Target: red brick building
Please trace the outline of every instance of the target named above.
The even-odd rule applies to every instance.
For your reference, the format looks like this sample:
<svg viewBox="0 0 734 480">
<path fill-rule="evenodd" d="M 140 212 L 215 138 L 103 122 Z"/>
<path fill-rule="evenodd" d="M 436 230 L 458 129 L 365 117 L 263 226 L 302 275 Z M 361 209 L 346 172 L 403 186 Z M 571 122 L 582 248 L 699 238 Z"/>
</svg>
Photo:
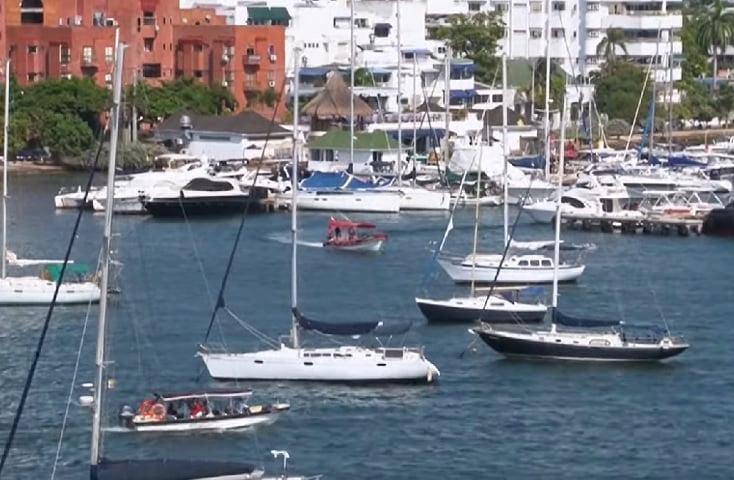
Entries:
<svg viewBox="0 0 734 480">
<path fill-rule="evenodd" d="M 285 80 L 285 24 L 284 20 L 260 21 L 258 25 L 228 26 L 224 17 L 217 15 L 213 9 L 180 9 L 178 0 L 1 0 L 0 15 L 3 19 L 0 34 L 0 50 L 10 52 L 12 72 L 22 85 L 50 77 L 79 76 L 93 77 L 99 85 L 111 86 L 115 31 L 119 29 L 120 40 L 128 45 L 125 60 L 124 83 L 132 83 L 136 77 L 153 84 L 183 76 L 199 78 L 202 82 L 223 84 L 231 90 L 240 108 L 244 108 L 252 94 L 271 88 L 279 93 Z"/>
</svg>

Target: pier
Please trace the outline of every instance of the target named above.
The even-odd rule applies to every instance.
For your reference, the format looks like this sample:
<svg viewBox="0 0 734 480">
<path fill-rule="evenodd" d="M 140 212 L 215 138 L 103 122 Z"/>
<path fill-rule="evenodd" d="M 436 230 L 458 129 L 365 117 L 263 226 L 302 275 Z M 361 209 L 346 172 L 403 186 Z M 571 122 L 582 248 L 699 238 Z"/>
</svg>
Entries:
<svg viewBox="0 0 734 480">
<path fill-rule="evenodd" d="M 680 236 L 685 237 L 692 235 L 700 235 L 702 230 L 703 218 L 677 215 L 652 214 L 639 218 L 632 218 L 628 216 L 611 214 L 602 216 L 594 215 L 563 214 L 561 223 L 564 227 L 575 230 L 588 231 L 598 231 L 606 233 L 623 233 L 632 234 L 639 233 L 646 234 L 669 235 L 676 233 Z"/>
</svg>

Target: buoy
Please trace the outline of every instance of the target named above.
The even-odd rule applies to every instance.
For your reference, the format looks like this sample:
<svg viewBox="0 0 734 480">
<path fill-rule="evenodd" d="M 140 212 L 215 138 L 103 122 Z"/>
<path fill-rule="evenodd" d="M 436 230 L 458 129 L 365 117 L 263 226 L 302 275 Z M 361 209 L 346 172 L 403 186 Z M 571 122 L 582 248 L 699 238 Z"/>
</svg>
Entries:
<svg viewBox="0 0 734 480">
<path fill-rule="evenodd" d="M 82 406 L 90 406 L 92 405 L 94 401 L 94 397 L 90 395 L 83 395 L 79 397 L 79 404 Z"/>
</svg>

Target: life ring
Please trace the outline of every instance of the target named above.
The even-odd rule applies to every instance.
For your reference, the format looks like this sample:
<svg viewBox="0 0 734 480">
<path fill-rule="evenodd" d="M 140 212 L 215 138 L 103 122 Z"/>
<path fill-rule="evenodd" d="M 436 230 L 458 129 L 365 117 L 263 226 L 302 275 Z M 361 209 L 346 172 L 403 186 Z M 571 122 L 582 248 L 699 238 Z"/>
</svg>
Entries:
<svg viewBox="0 0 734 480">
<path fill-rule="evenodd" d="M 138 413 L 141 415 L 145 416 L 149 415 L 152 408 L 156 403 L 155 401 L 150 399 L 146 399 L 141 402 L 138 409 Z"/>
<path fill-rule="evenodd" d="M 161 420 L 165 418 L 166 414 L 166 409 L 164 405 L 160 403 L 155 403 L 150 411 L 150 416 L 157 420 Z"/>
</svg>

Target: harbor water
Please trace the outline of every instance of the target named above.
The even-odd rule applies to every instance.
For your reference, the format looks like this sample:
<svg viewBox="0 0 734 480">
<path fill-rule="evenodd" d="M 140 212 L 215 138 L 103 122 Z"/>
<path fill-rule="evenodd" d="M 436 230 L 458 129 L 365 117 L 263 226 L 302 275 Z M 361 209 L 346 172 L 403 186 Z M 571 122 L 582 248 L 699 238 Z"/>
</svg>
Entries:
<svg viewBox="0 0 734 480">
<path fill-rule="evenodd" d="M 405 343 L 425 346 L 426 355 L 441 369 L 441 380 L 430 386 L 355 386 L 266 382 L 240 384 L 253 389 L 258 399 L 289 401 L 293 408 L 274 425 L 250 432 L 168 435 L 115 432 L 117 410 L 124 402 L 134 406 L 150 392 L 223 386 L 210 380 L 195 352 L 205 333 L 240 219 L 162 220 L 139 216 L 116 217 L 114 245 L 120 294 L 114 297 L 110 321 L 108 371 L 115 381 L 105 400 L 104 455 L 111 458 L 175 457 L 254 462 L 278 470 L 269 453 L 271 449 L 288 450 L 292 473 L 323 474 L 325 479 L 599 479 L 731 478 L 734 403 L 729 400 L 734 387 L 731 315 L 734 254 L 730 240 L 695 236 L 685 238 L 564 231 L 565 242 L 597 245 L 585 254 L 587 269 L 577 284 L 560 286 L 559 306 L 566 313 L 669 327 L 689 340 L 692 348 L 668 363 L 652 365 L 546 363 L 504 360 L 482 343 L 473 343 L 465 325 L 427 325 L 414 304 L 415 293 L 446 296 L 458 291 L 430 259 L 447 223 L 447 214 L 354 215 L 353 219 L 372 221 L 389 236 L 383 252 L 372 256 L 319 249 L 329 215 L 304 212 L 300 217 L 299 282 L 300 307 L 310 318 L 328 320 L 414 320 Z M 56 307 L 31 392 L 3 479 L 51 478 L 58 449 L 55 479 L 88 479 L 91 410 L 76 403 L 87 391 L 79 386 L 93 379 L 97 307 Z M 287 334 L 290 320 L 290 215 L 280 213 L 248 217 L 224 298 L 236 318 L 220 310 L 210 341 L 223 343 L 232 351 L 258 346 L 237 321 L 248 322 L 273 338 Z M 10 177 L 8 247 L 23 258 L 63 258 L 76 211 L 53 211 L 53 197 L 59 187 L 84 181 L 68 175 L 27 175 Z M 2 356 L 0 430 L 8 433 L 47 311 L 46 307 L 0 309 Z M 72 258 L 95 265 L 99 255 L 103 215 L 85 213 Z M 482 211 L 481 251 L 502 251 L 502 209 Z M 467 254 L 471 247 L 473 210 L 464 210 L 457 217 L 446 250 Z M 553 229 L 520 219 L 516 240 L 553 240 Z M 64 421 L 72 380 L 76 386 Z M 72 379 L 79 351 L 78 377 Z M 78 348 L 87 318 L 83 348 Z"/>
</svg>

